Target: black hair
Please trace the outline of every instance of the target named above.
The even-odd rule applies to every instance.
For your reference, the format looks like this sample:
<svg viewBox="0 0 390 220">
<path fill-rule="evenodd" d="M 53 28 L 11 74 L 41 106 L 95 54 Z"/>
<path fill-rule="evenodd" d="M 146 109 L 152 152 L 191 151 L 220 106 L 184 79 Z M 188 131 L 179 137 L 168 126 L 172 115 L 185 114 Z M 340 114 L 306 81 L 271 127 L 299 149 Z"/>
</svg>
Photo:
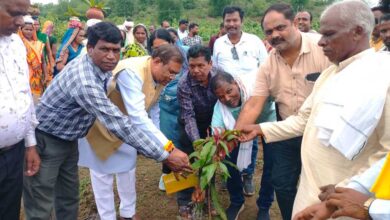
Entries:
<svg viewBox="0 0 390 220">
<path fill-rule="evenodd" d="M 135 36 L 135 34 L 138 28 L 140 28 L 144 29 L 144 30 L 146 34 L 146 36 L 148 36 L 148 32 L 145 26 L 141 24 L 136 25 L 133 29 L 133 36 Z"/>
<path fill-rule="evenodd" d="M 194 27 L 198 27 L 200 26 L 196 23 L 191 23 L 189 26 L 189 30 L 193 29 Z"/>
<path fill-rule="evenodd" d="M 231 14 L 235 12 L 238 12 L 241 20 L 242 21 L 244 17 L 244 12 L 240 7 L 236 6 L 226 6 L 223 10 L 223 19 L 225 18 L 226 14 Z"/>
<path fill-rule="evenodd" d="M 179 21 L 179 25 L 184 24 L 188 24 L 188 21 L 184 19 L 183 19 Z"/>
<path fill-rule="evenodd" d="M 292 22 L 294 21 L 295 15 L 292 7 L 288 4 L 282 3 L 277 3 L 279 4 L 274 4 L 272 5 L 265 11 L 263 16 L 261 20 L 261 25 L 262 29 L 264 29 L 263 24 L 265 16 L 270 12 L 275 11 L 284 15 L 284 17 Z"/>
<path fill-rule="evenodd" d="M 155 49 L 152 54 L 152 58 L 156 58 L 156 57 L 160 58 L 163 64 L 165 65 L 172 61 L 182 64 L 184 60 L 184 59 L 178 47 L 175 46 L 171 44 L 166 44 L 168 45 L 162 45 Z"/>
<path fill-rule="evenodd" d="M 390 21 L 390 14 L 388 13 L 386 14 L 385 14 L 382 16 L 381 17 L 379 23 L 385 22 L 386 21 Z"/>
<path fill-rule="evenodd" d="M 371 10 L 372 12 L 377 11 L 381 11 L 383 14 L 384 10 L 384 7 L 382 6 L 374 6 L 376 7 L 372 7 Z"/>
<path fill-rule="evenodd" d="M 188 51 L 187 56 L 188 59 L 193 58 L 204 57 L 207 62 L 210 62 L 211 60 L 211 52 L 210 48 L 200 45 L 195 45 L 191 47 L 190 47 Z"/>
<path fill-rule="evenodd" d="M 171 36 L 167 30 L 163 28 L 158 28 L 160 29 L 155 30 L 151 35 L 148 42 L 148 49 L 150 53 L 152 53 L 152 49 L 154 40 L 157 39 L 161 39 L 166 41 L 171 44 L 175 43 L 174 42 Z"/>
<path fill-rule="evenodd" d="M 231 84 L 235 82 L 235 80 L 231 74 L 227 73 L 224 71 L 219 69 L 215 75 L 211 78 L 210 83 L 210 87 L 214 94 L 219 87 L 220 89 L 221 84 L 224 82 Z"/>
<path fill-rule="evenodd" d="M 163 20 L 160 24 L 161 28 L 162 27 L 164 22 L 168 22 L 169 23 L 167 20 Z"/>
<path fill-rule="evenodd" d="M 87 32 L 88 36 L 88 45 L 95 46 L 99 40 L 103 40 L 110 43 L 116 44 L 120 44 L 122 41 L 122 37 L 119 29 L 113 24 L 109 22 L 100 22 L 88 28 Z"/>
<path fill-rule="evenodd" d="M 167 31 L 174 34 L 177 38 L 178 36 L 178 32 L 173 28 L 168 28 Z"/>
</svg>

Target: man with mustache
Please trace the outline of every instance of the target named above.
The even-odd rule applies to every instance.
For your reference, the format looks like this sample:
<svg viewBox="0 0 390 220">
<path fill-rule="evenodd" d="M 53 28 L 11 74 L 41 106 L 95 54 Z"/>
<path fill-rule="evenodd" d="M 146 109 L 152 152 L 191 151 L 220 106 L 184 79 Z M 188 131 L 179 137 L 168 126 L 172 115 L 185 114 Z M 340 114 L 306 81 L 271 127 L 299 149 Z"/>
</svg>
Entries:
<svg viewBox="0 0 390 220">
<path fill-rule="evenodd" d="M 282 120 L 292 115 L 297 115 L 299 108 L 312 91 L 315 81 L 320 74 L 320 72 L 328 67 L 330 63 L 323 53 L 321 49 L 317 44 L 320 36 L 315 34 L 301 33 L 294 24 L 294 15 L 293 10 L 290 5 L 284 4 L 274 4 L 265 11 L 261 24 L 267 39 L 274 49 L 270 53 L 266 61 L 261 65 L 257 75 L 255 86 L 252 95 L 244 106 L 237 121 L 236 128 L 241 129 L 244 125 L 254 123 L 259 116 L 268 97 L 270 96 L 274 98 L 277 105 L 277 112 L 278 120 Z M 302 137 L 297 137 L 291 139 L 273 143 L 273 165 L 271 178 L 273 186 L 275 190 L 278 203 L 284 220 L 290 220 L 295 196 L 297 191 L 297 185 L 301 169 L 301 163 L 300 150 Z"/>
<path fill-rule="evenodd" d="M 313 91 L 303 104 L 298 113 L 276 123 L 265 123 L 253 127 L 257 134 L 262 133 L 267 142 L 273 142 L 303 135 L 301 150 L 302 168 L 298 191 L 294 203 L 294 213 L 300 212 L 309 205 L 320 204 L 320 200 L 333 199 L 327 195 L 335 190 L 334 184 L 343 187 L 350 181 L 352 177 L 364 171 L 386 155 L 390 149 L 390 138 L 388 130 L 390 107 L 390 76 L 389 53 L 377 52 L 369 46 L 369 39 L 374 26 L 374 16 L 364 1 L 353 0 L 337 2 L 331 5 L 322 13 L 320 21 L 320 32 L 322 36 L 318 43 L 324 53 L 333 64 L 322 72 L 315 85 Z M 341 212 L 348 208 L 348 203 L 332 204 Z M 242 132 L 248 134 L 247 128 Z M 320 219 L 315 216 L 309 216 L 315 219 Z M 342 193 L 336 188 L 336 193 Z M 359 219 L 369 219 L 367 216 Z M 390 189 L 387 184 L 386 189 Z"/>
<path fill-rule="evenodd" d="M 79 158 L 78 145 L 78 139 L 84 137 L 96 119 L 106 128 L 122 141 L 135 148 L 142 154 L 148 157 L 164 163 L 174 172 L 183 171 L 191 171 L 188 156 L 178 149 L 173 149 L 169 141 L 164 143 L 155 139 L 151 139 L 142 128 L 119 110 L 109 99 L 106 94 L 107 90 L 107 83 L 112 74 L 111 72 L 117 65 L 119 60 L 122 37 L 118 28 L 110 22 L 101 22 L 87 29 L 88 35 L 87 54 L 76 59 L 69 63 L 54 80 L 46 90 L 37 107 L 37 118 L 40 124 L 36 128 L 37 149 L 42 162 L 40 171 L 35 176 L 25 178 L 23 199 L 26 213 L 26 219 L 49 219 L 53 208 L 57 219 L 72 220 L 77 219 L 79 203 L 79 183 L 77 162 Z M 168 72 L 168 68 L 160 62 L 158 66 Z"/>
<path fill-rule="evenodd" d="M 213 56 L 215 61 L 214 65 L 222 69 L 233 76 L 239 78 L 248 89 L 252 89 L 256 78 L 256 73 L 259 67 L 266 59 L 268 55 L 265 47 L 262 41 L 255 35 L 242 31 L 244 19 L 244 12 L 240 7 L 234 6 L 226 6 L 223 12 L 223 22 L 226 34 L 217 39 L 214 46 Z M 241 172 L 242 180 L 239 175 L 235 175 L 227 180 L 227 187 L 229 191 L 231 203 L 228 209 L 227 214 L 234 220 L 242 208 L 245 201 L 244 195 L 251 196 L 255 194 L 255 188 L 252 181 L 255 168 L 258 149 L 258 144 L 256 139 L 253 144 L 251 163 L 248 167 Z M 266 144 L 263 147 L 264 168 L 260 192 L 260 197 L 258 201 L 259 211 L 266 219 L 269 218 L 269 209 L 272 204 L 273 200 L 274 191 L 271 185 L 272 148 Z M 274 121 L 276 117 L 274 103 L 269 99 L 264 108 L 263 117 L 263 121 Z"/>
<path fill-rule="evenodd" d="M 379 29 L 381 38 L 382 39 L 385 46 L 381 49 L 384 51 L 390 51 L 390 14 L 384 14 L 380 19 L 380 25 Z"/>
</svg>

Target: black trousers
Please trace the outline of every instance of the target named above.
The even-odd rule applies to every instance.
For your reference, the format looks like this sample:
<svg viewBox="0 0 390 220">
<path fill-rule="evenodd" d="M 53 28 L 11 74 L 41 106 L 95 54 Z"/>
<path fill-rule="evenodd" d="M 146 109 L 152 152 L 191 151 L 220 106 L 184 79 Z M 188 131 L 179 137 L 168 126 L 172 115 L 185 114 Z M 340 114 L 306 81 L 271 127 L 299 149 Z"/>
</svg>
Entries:
<svg viewBox="0 0 390 220">
<path fill-rule="evenodd" d="M 12 148 L 4 152 L 0 152 L 0 220 L 19 220 L 21 200 L 23 185 L 23 178 L 24 156 L 25 152 L 24 141 L 21 141 L 13 146 Z"/>
</svg>

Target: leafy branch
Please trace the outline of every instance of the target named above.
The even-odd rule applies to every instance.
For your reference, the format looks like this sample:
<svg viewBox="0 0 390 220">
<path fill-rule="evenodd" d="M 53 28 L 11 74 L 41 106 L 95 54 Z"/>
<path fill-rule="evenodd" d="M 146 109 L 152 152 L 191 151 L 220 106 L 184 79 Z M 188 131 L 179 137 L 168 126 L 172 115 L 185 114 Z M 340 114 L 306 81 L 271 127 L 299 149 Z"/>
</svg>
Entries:
<svg viewBox="0 0 390 220">
<path fill-rule="evenodd" d="M 192 197 L 193 202 L 199 207 L 203 207 L 206 199 L 205 193 L 207 189 L 209 195 L 207 198 L 209 206 L 212 203 L 218 215 L 221 219 L 226 220 L 227 217 L 225 212 L 219 201 L 219 199 L 213 179 L 217 172 L 226 181 L 230 176 L 227 165 L 237 168 L 236 165 L 225 159 L 227 155 L 229 158 L 232 151 L 238 144 L 239 131 L 233 130 L 219 131 L 218 129 L 214 129 L 214 134 L 204 139 L 195 140 L 193 144 L 195 150 L 189 157 L 194 160 L 192 167 L 198 174 L 200 181 L 199 180 L 200 185 L 196 187 Z M 209 218 L 211 218 L 211 212 L 209 207 Z"/>
</svg>

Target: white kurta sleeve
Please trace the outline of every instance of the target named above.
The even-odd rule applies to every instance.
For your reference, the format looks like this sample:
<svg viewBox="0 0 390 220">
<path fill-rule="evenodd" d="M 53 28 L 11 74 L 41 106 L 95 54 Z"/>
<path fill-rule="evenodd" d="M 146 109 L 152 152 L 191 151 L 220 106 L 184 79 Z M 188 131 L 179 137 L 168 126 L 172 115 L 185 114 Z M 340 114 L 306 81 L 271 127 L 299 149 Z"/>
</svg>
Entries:
<svg viewBox="0 0 390 220">
<path fill-rule="evenodd" d="M 267 143 L 272 142 L 280 141 L 290 139 L 296 137 L 302 136 L 306 126 L 307 122 L 311 112 L 312 104 L 313 92 L 305 101 L 301 107 L 297 115 L 293 115 L 289 117 L 282 121 L 276 122 L 269 122 L 261 123 L 260 126 L 263 132 L 264 138 Z"/>
<path fill-rule="evenodd" d="M 156 141 L 161 143 L 162 146 L 166 144 L 168 140 L 158 128 L 157 128 L 149 117 L 145 109 L 145 96 L 142 91 L 143 82 L 139 76 L 139 75 L 128 69 L 118 73 L 117 83 L 125 106 L 129 116 L 131 122 L 144 132 L 150 138 Z"/>
<path fill-rule="evenodd" d="M 374 200 L 369 209 L 369 213 L 370 217 L 374 220 L 389 220 L 390 218 L 390 200 L 387 200 L 378 199 Z"/>
</svg>

